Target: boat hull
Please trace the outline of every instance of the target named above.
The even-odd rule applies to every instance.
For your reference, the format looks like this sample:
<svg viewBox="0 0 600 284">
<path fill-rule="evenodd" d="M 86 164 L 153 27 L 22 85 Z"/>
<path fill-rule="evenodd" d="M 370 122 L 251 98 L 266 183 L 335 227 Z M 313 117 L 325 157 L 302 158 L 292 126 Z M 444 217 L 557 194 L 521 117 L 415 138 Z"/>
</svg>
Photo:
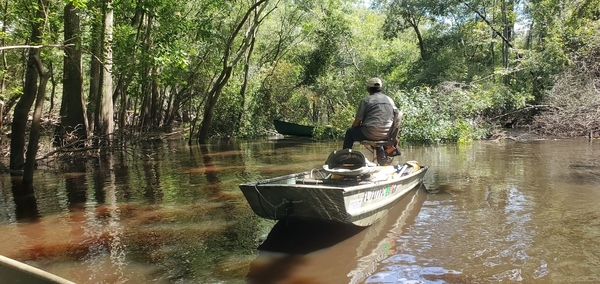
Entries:
<svg viewBox="0 0 600 284">
<path fill-rule="evenodd" d="M 287 122 L 278 120 L 274 120 L 273 122 L 275 128 L 277 132 L 283 135 L 290 135 L 297 136 L 312 137 L 312 134 L 314 127 L 312 126 L 301 125 Z"/>
<path fill-rule="evenodd" d="M 373 175 L 370 180 L 324 179 L 327 173 L 319 169 L 240 185 L 240 188 L 253 211 L 260 217 L 277 220 L 283 219 L 287 217 L 352 224 L 359 226 L 368 226 L 382 219 L 401 197 L 421 184 L 423 177 L 427 171 L 427 167 L 421 167 L 409 173 L 398 174 L 396 168 L 392 166 L 380 167 L 379 176 Z"/>
<path fill-rule="evenodd" d="M 16 260 L 0 255 L 0 272 L 1 278 L 0 283 L 16 283 L 39 284 L 75 284 L 75 283 L 54 274 L 42 270 Z"/>
</svg>

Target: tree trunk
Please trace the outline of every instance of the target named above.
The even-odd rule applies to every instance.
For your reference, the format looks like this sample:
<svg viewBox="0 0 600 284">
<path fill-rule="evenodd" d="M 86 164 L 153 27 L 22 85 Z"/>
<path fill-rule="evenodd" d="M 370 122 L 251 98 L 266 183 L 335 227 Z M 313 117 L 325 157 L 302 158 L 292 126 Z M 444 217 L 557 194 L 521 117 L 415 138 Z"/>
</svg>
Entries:
<svg viewBox="0 0 600 284">
<path fill-rule="evenodd" d="M 40 136 L 40 123 L 46 90 L 46 86 L 50 75 L 45 70 L 40 58 L 37 56 L 35 57 L 36 63 L 36 68 L 40 77 L 40 81 L 37 90 L 36 102 L 32 122 L 28 147 L 26 155 L 26 159 L 24 167 L 23 180 L 26 183 L 31 183 L 33 180 L 33 173 L 35 169 L 36 158 Z"/>
<path fill-rule="evenodd" d="M 1 25 L 3 26 L 1 31 L 3 35 L 7 35 L 7 27 L 9 26 L 8 13 L 8 6 L 9 2 L 5 0 L 2 14 L 3 16 Z M 0 94 L 5 94 L 7 78 L 6 72 L 0 72 Z M 0 53 L 2 60 L 2 71 L 8 71 L 8 65 L 6 53 L 3 49 Z M 6 46 L 6 37 L 2 36 L 0 40 L 1 46 Z M 1 120 L 2 122 L 3 113 L 4 112 L 0 111 L 0 128 L 2 125 Z"/>
<path fill-rule="evenodd" d="M 150 96 L 148 95 L 149 91 L 149 86 L 146 78 L 149 77 L 142 74 L 140 74 L 142 78 L 141 88 L 142 92 L 141 100 L 141 104 L 139 112 L 139 125 L 138 125 L 140 132 L 144 132 L 147 128 L 149 124 L 150 118 L 149 111 L 150 113 Z"/>
<path fill-rule="evenodd" d="M 229 37 L 227 43 L 223 46 L 224 50 L 224 55 L 222 61 L 222 69 L 219 77 L 214 83 L 207 97 L 206 104 L 204 109 L 203 118 L 197 140 L 201 143 L 205 142 L 208 137 L 209 132 L 217 102 L 223 88 L 227 83 L 232 73 L 234 66 L 243 58 L 250 46 L 251 38 L 261 22 L 259 19 L 269 0 L 258 0 L 250 7 L 239 21 L 233 32 Z M 248 24 L 247 32 L 244 35 L 243 43 L 234 53 L 234 43 L 242 28 Z M 253 14 L 255 18 L 249 24 L 248 20 Z M 265 5 L 261 7 L 264 3 Z"/>
<path fill-rule="evenodd" d="M 162 123 L 170 128 L 172 126 L 174 115 L 174 100 L 177 96 L 177 92 L 176 92 L 175 88 L 171 88 L 170 92 L 168 92 L 167 103 L 166 103 L 164 115 Z"/>
<path fill-rule="evenodd" d="M 150 109 L 152 126 L 155 127 L 160 127 L 161 114 L 162 108 L 160 102 L 162 101 L 159 89 L 160 89 L 159 85 L 157 81 L 156 76 L 152 76 L 151 85 L 151 102 Z M 155 70 L 154 67 L 153 70 Z M 155 71 L 152 72 L 155 73 Z"/>
<path fill-rule="evenodd" d="M 48 116 L 50 119 L 50 116 L 54 108 L 54 102 L 56 91 L 56 87 L 57 85 L 54 74 L 54 70 L 52 62 L 49 62 L 48 65 L 49 78 L 51 84 L 50 99 L 49 97 L 50 103 L 48 111 Z"/>
<path fill-rule="evenodd" d="M 417 37 L 418 41 L 419 50 L 420 50 L 421 59 L 426 60 L 428 59 L 423 38 L 419 28 L 417 20 L 411 15 L 410 20 L 410 24 L 414 31 Z"/>
<path fill-rule="evenodd" d="M 241 102 L 240 104 L 242 108 L 246 105 L 246 92 L 247 90 L 249 73 L 251 57 L 254 49 L 256 38 L 256 34 L 254 33 L 251 38 L 250 46 L 244 67 L 243 79 L 243 83 L 241 89 L 240 87 Z M 236 124 L 232 130 L 232 132 L 237 132 L 241 125 L 241 121 L 243 113 L 243 108 L 238 114 Z"/>
<path fill-rule="evenodd" d="M 227 83 L 231 75 L 233 67 L 229 66 L 231 67 L 224 69 L 219 78 L 209 93 L 206 103 L 203 115 L 203 119 L 201 125 L 198 136 L 198 142 L 203 143 L 207 140 L 211 123 L 214 116 L 214 112 L 216 105 L 216 103 L 220 95 L 223 88 Z"/>
<path fill-rule="evenodd" d="M 55 132 L 55 138 L 59 141 L 58 146 L 63 144 L 59 142 L 72 142 L 70 141 L 64 141 L 67 136 L 71 136 L 73 140 L 82 141 L 87 138 L 87 120 L 85 114 L 85 108 L 83 94 L 83 80 L 81 72 L 82 66 L 82 55 L 80 49 L 80 24 L 79 11 L 72 3 L 68 3 L 64 9 L 64 35 L 66 47 L 65 46 L 63 90 L 62 102 L 60 112 L 61 121 Z M 81 146 L 82 144 L 76 145 Z"/>
<path fill-rule="evenodd" d="M 119 102 L 120 109 L 117 115 L 118 117 L 118 125 L 119 129 L 125 129 L 127 122 L 128 117 L 127 116 L 127 99 L 126 92 L 127 86 L 126 88 L 124 80 L 124 76 L 120 76 L 120 78 L 117 82 L 117 85 L 115 89 L 115 95 L 116 95 Z"/>
<path fill-rule="evenodd" d="M 142 59 L 143 71 L 140 75 L 142 78 L 142 105 L 140 111 L 140 115 L 141 121 L 140 128 L 142 131 L 146 130 L 155 125 L 155 103 L 156 99 L 154 89 L 155 80 L 154 78 L 155 68 L 150 63 L 148 59 Z M 143 35 L 142 54 L 151 54 L 153 46 L 152 31 L 152 27 L 154 22 L 154 18 L 148 15 Z"/>
<path fill-rule="evenodd" d="M 101 91 L 98 105 L 99 109 L 98 116 L 98 127 L 99 133 L 102 137 L 100 145 L 110 145 L 111 141 L 110 135 L 114 132 L 113 103 L 112 93 L 113 91 L 112 68 L 113 63 L 112 52 L 112 43 L 114 15 L 112 0 L 106 0 L 104 8 L 104 21 L 103 32 L 104 34 L 102 43 L 103 45 L 103 57 L 102 80 Z"/>
<path fill-rule="evenodd" d="M 3 119 L 4 107 L 4 103 L 1 99 L 0 101 L 0 129 L 2 129 L 3 125 Z M 1 138 L 5 135 L 1 135 L 0 138 L 0 143 L 1 143 L 3 139 Z"/>
<path fill-rule="evenodd" d="M 28 116 L 32 105 L 35 99 L 37 92 L 38 71 L 36 67 L 36 60 L 39 56 L 40 52 L 38 48 L 30 48 L 28 54 L 28 59 L 23 90 L 23 94 L 16 105 L 13 114 L 13 121 L 11 127 L 10 164 L 10 169 L 14 171 L 23 169 L 25 159 L 24 155 L 25 139 Z M 32 21 L 32 31 L 30 40 L 32 45 L 40 44 L 43 33 L 43 28 L 46 19 L 44 7 L 48 7 L 48 0 L 38 0 L 38 8 L 36 14 L 37 21 Z"/>
<path fill-rule="evenodd" d="M 512 40 L 512 33 L 514 24 L 512 20 L 509 20 L 508 13 L 512 13 L 514 8 L 514 4 L 513 0 L 502 0 L 501 8 L 502 16 L 502 25 L 503 27 L 502 34 L 506 41 L 502 41 L 502 49 L 503 67 L 506 71 L 509 67 L 509 53 L 510 47 L 508 43 Z M 503 75 L 503 81 L 506 86 L 510 83 L 510 79 L 509 75 Z"/>
<path fill-rule="evenodd" d="M 100 133 L 97 129 L 98 123 L 98 111 L 99 109 L 98 105 L 100 96 L 102 76 L 102 63 L 100 59 L 102 58 L 102 41 L 103 35 L 101 26 L 97 25 L 93 25 L 91 31 L 91 38 L 90 49 L 92 53 L 91 56 L 91 60 L 89 72 L 90 82 L 88 97 L 87 113 L 88 129 L 96 134 Z"/>
</svg>

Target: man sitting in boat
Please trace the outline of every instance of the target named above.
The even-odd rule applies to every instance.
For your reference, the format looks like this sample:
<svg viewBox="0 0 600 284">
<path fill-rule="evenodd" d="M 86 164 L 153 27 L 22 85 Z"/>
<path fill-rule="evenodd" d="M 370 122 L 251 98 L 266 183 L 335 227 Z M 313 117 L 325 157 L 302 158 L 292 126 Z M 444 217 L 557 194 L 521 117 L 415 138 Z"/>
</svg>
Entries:
<svg viewBox="0 0 600 284">
<path fill-rule="evenodd" d="M 390 140 L 390 133 L 394 124 L 394 118 L 400 115 L 398 110 L 395 105 L 393 100 L 382 92 L 383 86 L 381 79 L 377 78 L 372 78 L 367 81 L 367 90 L 370 95 L 362 99 L 358 108 L 352 127 L 348 128 L 345 134 L 343 149 L 352 149 L 354 142 L 368 140 L 375 141 Z M 378 160 L 384 160 L 388 157 L 381 157 L 380 155 L 385 155 L 385 151 L 378 150 Z M 393 147 L 397 146 L 397 137 L 391 137 L 394 140 Z M 395 148 L 393 154 L 399 154 Z M 399 127 L 399 125 L 394 126 Z"/>
</svg>

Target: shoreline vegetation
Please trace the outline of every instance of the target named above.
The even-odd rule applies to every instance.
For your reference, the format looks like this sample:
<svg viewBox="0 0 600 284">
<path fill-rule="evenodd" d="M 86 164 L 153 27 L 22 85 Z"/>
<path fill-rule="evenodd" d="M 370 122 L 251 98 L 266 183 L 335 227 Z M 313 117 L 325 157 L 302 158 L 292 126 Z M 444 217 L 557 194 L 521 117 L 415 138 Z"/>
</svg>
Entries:
<svg viewBox="0 0 600 284">
<path fill-rule="evenodd" d="M 177 139 L 186 140 L 186 134 L 190 130 L 185 128 L 177 128 L 167 132 L 155 132 L 151 133 L 147 132 L 139 135 L 133 135 L 119 134 L 119 139 L 115 139 L 113 146 L 93 146 L 93 138 L 90 138 L 86 141 L 77 141 L 77 144 L 82 143 L 90 146 L 87 147 L 73 147 L 73 145 L 66 145 L 59 147 L 53 146 L 51 142 L 41 142 L 40 149 L 36 160 L 40 164 L 47 165 L 78 160 L 85 160 L 91 158 L 96 158 L 103 153 L 110 152 L 126 151 L 133 146 L 153 141 L 163 141 L 171 139 Z M 565 133 L 559 133 L 556 131 L 540 131 L 532 130 L 531 126 L 516 128 L 497 129 L 490 136 L 477 140 L 483 140 L 500 141 L 504 140 L 517 141 L 528 141 L 558 139 L 569 139 L 584 138 L 591 141 L 599 139 L 598 133 L 591 133 L 588 135 L 571 135 L 573 132 Z M 0 173 L 9 173 L 14 176 L 22 176 L 22 171 L 11 170 L 6 163 L 10 151 L 8 143 L 0 143 Z M 235 138 L 215 138 L 207 143 L 236 139 Z M 274 130 L 269 130 L 265 136 L 271 136 L 284 135 L 279 134 Z M 256 137 L 252 138 L 241 138 L 241 140 L 246 140 L 261 139 L 261 137 Z M 411 142 L 411 144 L 428 144 L 423 142 Z M 318 141 L 323 140 L 312 138 L 309 140 Z M 330 137 L 325 140 L 331 140 Z M 456 142 L 447 142 L 451 144 Z M 46 141 L 50 141 L 49 137 Z"/>
<path fill-rule="evenodd" d="M 519 3 L 515 2 L 373 1 L 367 6 L 361 1 L 346 0 L 285 2 L 270 0 L 227 2 L 196 0 L 184 3 L 161 0 L 152 3 L 104 0 L 59 2 L 52 0 L 40 0 L 32 2 L 8 1 L 1 13 L 0 56 L 0 154 L 9 159 L 7 167 L 11 174 L 21 174 L 30 183 L 39 160 L 76 159 L 124 147 L 130 143 L 179 136 L 190 144 L 205 143 L 214 139 L 252 139 L 273 133 L 273 119 L 316 126 L 313 136 L 317 140 L 340 139 L 351 123 L 368 77 L 382 77 L 385 92 L 404 113 L 401 141 L 408 143 L 463 143 L 483 139 L 513 139 L 510 130 L 519 129 L 543 137 L 576 137 L 599 138 L 600 132 L 600 1 L 596 0 L 558 3 L 546 1 Z"/>
</svg>

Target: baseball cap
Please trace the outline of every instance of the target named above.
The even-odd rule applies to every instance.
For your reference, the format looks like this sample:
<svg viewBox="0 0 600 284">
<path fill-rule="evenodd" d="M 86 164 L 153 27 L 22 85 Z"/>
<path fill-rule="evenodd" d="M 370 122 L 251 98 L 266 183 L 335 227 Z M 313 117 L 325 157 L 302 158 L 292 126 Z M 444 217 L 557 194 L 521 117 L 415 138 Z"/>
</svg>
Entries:
<svg viewBox="0 0 600 284">
<path fill-rule="evenodd" d="M 372 78 L 367 81 L 367 87 L 382 87 L 383 85 L 381 79 L 374 77 L 376 78 Z"/>
</svg>

